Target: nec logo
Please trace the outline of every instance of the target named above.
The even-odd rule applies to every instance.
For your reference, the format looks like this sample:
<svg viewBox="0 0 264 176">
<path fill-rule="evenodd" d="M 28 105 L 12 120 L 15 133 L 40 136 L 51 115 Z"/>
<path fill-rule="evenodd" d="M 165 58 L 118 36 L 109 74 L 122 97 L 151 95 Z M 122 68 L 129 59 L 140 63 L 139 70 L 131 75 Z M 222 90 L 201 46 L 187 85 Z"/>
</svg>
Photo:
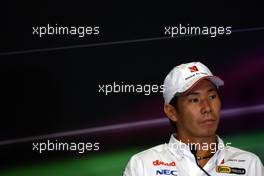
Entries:
<svg viewBox="0 0 264 176">
<path fill-rule="evenodd" d="M 156 175 L 170 175 L 177 176 L 177 171 L 175 170 L 170 170 L 165 169 L 161 170 L 156 170 Z"/>
</svg>

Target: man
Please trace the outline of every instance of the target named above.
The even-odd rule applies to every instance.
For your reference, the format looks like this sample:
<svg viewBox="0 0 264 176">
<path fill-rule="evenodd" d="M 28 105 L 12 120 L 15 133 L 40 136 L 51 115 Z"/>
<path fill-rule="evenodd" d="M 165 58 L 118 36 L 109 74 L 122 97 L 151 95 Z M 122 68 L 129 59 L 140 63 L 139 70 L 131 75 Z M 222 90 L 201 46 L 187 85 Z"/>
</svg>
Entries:
<svg viewBox="0 0 264 176">
<path fill-rule="evenodd" d="M 130 160 L 124 172 L 124 176 L 145 176 L 164 175 L 187 176 L 200 176 L 207 175 L 216 176 L 231 175 L 258 176 L 264 176 L 263 166 L 260 160 L 255 154 L 229 146 L 225 146 L 222 140 L 216 134 L 220 116 L 221 104 L 221 100 L 218 93 L 218 88 L 225 83 L 218 77 L 213 75 L 206 66 L 199 62 L 191 62 L 174 67 L 170 72 L 165 79 L 163 96 L 165 101 L 164 106 L 164 111 L 170 121 L 175 127 L 176 133 L 172 134 L 169 143 L 160 145 L 134 155 Z"/>
</svg>

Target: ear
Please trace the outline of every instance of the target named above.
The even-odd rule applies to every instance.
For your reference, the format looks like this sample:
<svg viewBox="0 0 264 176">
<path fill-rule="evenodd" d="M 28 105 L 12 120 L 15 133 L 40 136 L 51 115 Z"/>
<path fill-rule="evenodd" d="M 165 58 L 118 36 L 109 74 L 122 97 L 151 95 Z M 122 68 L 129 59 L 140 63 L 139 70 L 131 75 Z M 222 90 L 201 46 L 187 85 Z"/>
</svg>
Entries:
<svg viewBox="0 0 264 176">
<path fill-rule="evenodd" d="M 177 113 L 175 109 L 172 105 L 165 103 L 164 106 L 164 111 L 168 118 L 174 122 L 178 121 L 177 120 Z"/>
</svg>

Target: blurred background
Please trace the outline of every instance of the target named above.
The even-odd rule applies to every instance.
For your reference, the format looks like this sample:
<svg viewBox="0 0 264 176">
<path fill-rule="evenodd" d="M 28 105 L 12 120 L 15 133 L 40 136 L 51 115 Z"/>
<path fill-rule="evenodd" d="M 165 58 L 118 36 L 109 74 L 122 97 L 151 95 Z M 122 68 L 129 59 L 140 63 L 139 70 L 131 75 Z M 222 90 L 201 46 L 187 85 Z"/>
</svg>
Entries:
<svg viewBox="0 0 264 176">
<path fill-rule="evenodd" d="M 121 175 L 130 157 L 135 153 L 156 145 L 168 142 L 170 135 L 173 131 L 163 111 L 163 101 L 162 94 L 158 92 L 147 95 L 140 93 L 114 93 L 107 95 L 100 92 L 98 85 L 120 83 L 137 85 L 138 84 L 162 85 L 165 77 L 174 66 L 185 62 L 200 61 L 209 67 L 215 75 L 220 76 L 225 82 L 225 86 L 220 91 L 222 98 L 222 108 L 221 121 L 218 132 L 225 142 L 231 142 L 233 146 L 253 152 L 264 162 L 264 131 L 263 127 L 264 101 L 264 34 L 263 9 L 256 7 L 251 7 L 248 3 L 246 8 L 204 9 L 198 8 L 194 4 L 185 8 L 180 4 L 173 6 L 167 5 L 156 7 L 152 6 L 135 8 L 131 5 L 124 6 L 93 4 L 86 2 L 76 2 L 72 3 L 47 1 L 38 4 L 27 2 L 21 2 L 9 1 L 7 7 L 7 23 L 1 36 L 0 70 L 1 90 L 0 157 L 0 175 L 9 176 L 31 175 L 48 176 Z M 100 35 L 80 38 L 76 36 L 51 36 L 39 37 L 32 35 L 32 26 L 44 26 L 48 24 L 56 24 L 64 26 L 100 26 Z M 208 36 L 189 36 L 170 38 L 164 37 L 164 26 L 176 26 L 180 24 L 194 26 L 232 26 L 232 34 L 219 36 L 212 38 Z M 98 151 L 88 151 L 81 153 L 74 151 L 46 151 L 42 153 L 33 150 L 32 143 L 49 141 L 100 143 Z"/>
</svg>

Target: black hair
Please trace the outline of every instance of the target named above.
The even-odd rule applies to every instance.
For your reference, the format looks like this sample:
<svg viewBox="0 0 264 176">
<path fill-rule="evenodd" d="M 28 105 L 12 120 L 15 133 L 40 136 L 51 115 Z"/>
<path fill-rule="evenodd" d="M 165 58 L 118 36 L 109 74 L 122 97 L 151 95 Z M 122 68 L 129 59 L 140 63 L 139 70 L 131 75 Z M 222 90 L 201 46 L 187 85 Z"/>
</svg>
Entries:
<svg viewBox="0 0 264 176">
<path fill-rule="evenodd" d="M 179 111 L 178 102 L 178 96 L 174 96 L 169 103 L 170 105 L 174 107 L 176 111 Z M 175 122 L 174 122 L 170 119 L 169 119 L 171 126 L 173 129 L 173 130 L 177 131 L 177 128 Z"/>
</svg>

